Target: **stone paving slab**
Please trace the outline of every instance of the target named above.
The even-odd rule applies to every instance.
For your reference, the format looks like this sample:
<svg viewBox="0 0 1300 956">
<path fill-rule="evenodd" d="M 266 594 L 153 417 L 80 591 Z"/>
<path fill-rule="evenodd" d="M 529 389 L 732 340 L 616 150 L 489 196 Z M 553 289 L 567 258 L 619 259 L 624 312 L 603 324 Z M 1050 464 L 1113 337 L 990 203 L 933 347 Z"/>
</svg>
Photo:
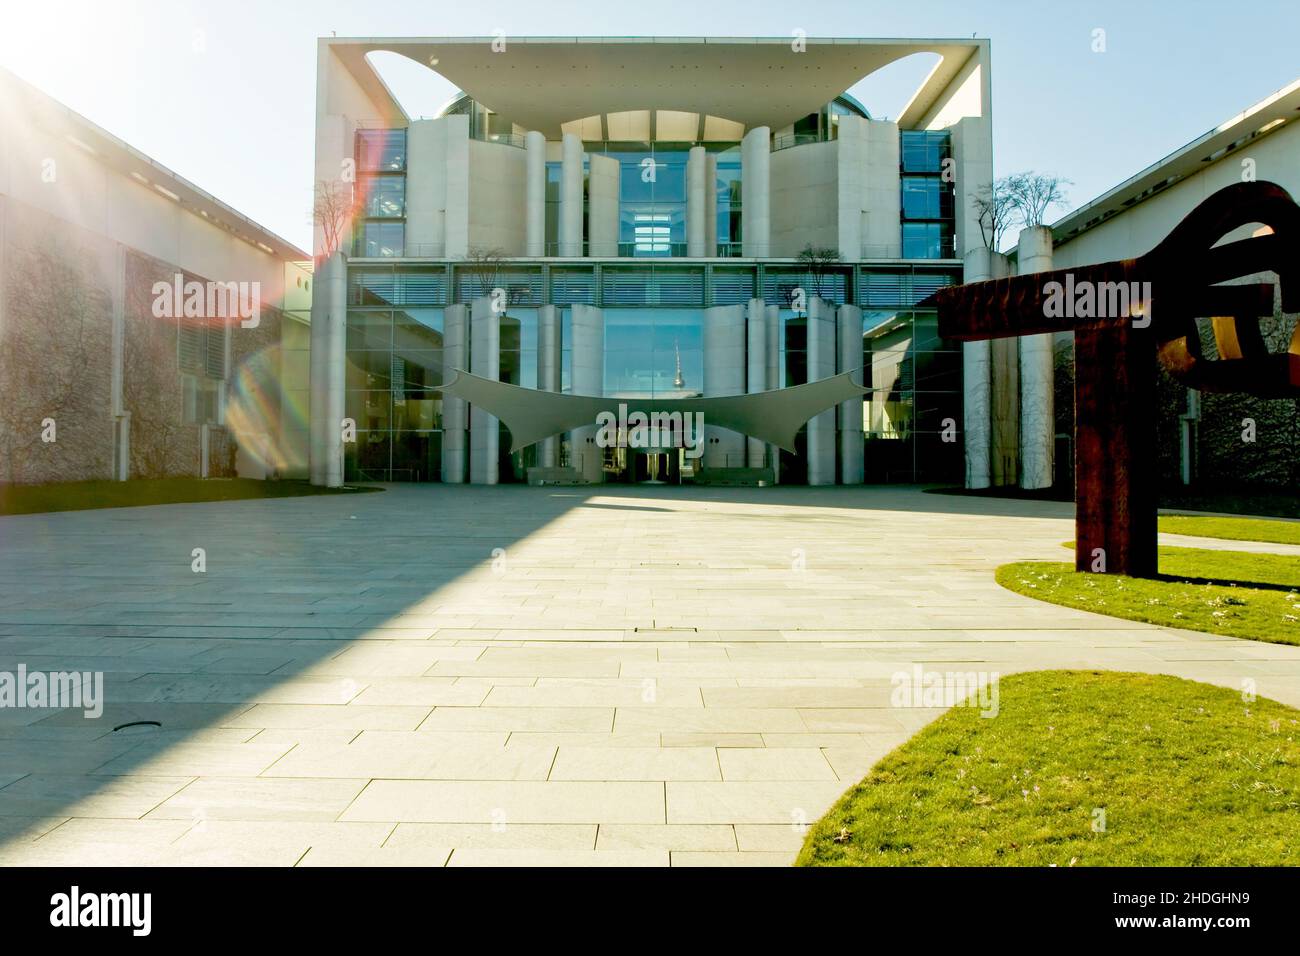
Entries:
<svg viewBox="0 0 1300 956">
<path fill-rule="evenodd" d="M 806 827 L 877 761 L 944 710 L 892 707 L 892 677 L 917 665 L 940 671 L 1011 673 L 1043 668 L 1106 668 L 1177 674 L 1300 705 L 1300 649 L 1136 624 L 1036 602 L 996 587 L 993 568 L 1018 559 L 1066 560 L 1073 529 L 1069 505 L 929 495 L 913 488 L 561 489 L 394 486 L 382 494 L 182 505 L 0 518 L 0 670 L 104 672 L 104 715 L 88 720 L 80 710 L 0 709 L 0 865 L 712 866 L 789 864 Z M 192 548 L 206 549 L 207 572 L 191 571 Z"/>
</svg>

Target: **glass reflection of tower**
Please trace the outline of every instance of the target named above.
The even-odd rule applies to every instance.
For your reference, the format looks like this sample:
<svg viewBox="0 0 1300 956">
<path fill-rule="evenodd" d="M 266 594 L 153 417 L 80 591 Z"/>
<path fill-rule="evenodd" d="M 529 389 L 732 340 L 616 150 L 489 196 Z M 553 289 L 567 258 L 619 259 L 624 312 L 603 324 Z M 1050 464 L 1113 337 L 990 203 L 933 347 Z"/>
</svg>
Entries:
<svg viewBox="0 0 1300 956">
<path fill-rule="evenodd" d="M 682 370 L 680 350 L 678 341 L 675 337 L 674 341 L 675 359 L 675 374 L 673 383 L 675 388 L 679 389 L 683 388 L 685 384 L 684 377 Z"/>
</svg>

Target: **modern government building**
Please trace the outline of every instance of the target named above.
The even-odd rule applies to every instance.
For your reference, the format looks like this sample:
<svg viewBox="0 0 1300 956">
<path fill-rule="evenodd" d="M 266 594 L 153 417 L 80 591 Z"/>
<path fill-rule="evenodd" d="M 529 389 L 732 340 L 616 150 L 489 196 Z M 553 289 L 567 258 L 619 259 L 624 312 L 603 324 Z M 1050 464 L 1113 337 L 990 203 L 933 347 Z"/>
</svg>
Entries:
<svg viewBox="0 0 1300 956">
<path fill-rule="evenodd" d="M 967 250 L 984 247 L 971 199 L 992 181 L 988 40 L 486 38 L 320 39 L 315 166 L 316 188 L 353 190 L 356 215 L 337 251 L 318 227 L 312 332 L 311 453 L 313 481 L 612 482 L 703 480 L 824 484 L 890 481 L 962 481 L 962 347 L 938 339 L 934 313 L 917 305 L 941 286 L 963 281 Z M 604 398 L 612 415 L 621 400 L 704 410 L 702 457 L 694 458 L 676 442 L 596 441 L 594 427 L 575 427 L 516 448 L 502 407 L 481 407 L 448 390 L 454 370 L 533 391 L 509 393 L 519 415 L 564 401 L 543 393 Z M 783 445 L 709 423 L 711 399 L 787 389 L 851 372 L 860 396 L 820 410 Z M 407 116 L 374 68 L 375 53 L 398 54 L 434 70 L 462 92 L 431 116 Z M 874 71 L 914 54 L 934 54 L 934 67 L 897 118 L 879 118 L 845 92 Z"/>
<path fill-rule="evenodd" d="M 950 284 L 1142 256 L 1211 193 L 1250 176 L 1300 194 L 1300 80 L 1259 101 L 1051 225 L 1024 230 L 1005 255 L 989 248 L 974 201 L 993 182 L 989 40 L 795 38 L 321 38 L 319 47 L 314 184 L 342 218 L 320 217 L 310 255 L 12 75 L 0 77 L 0 393 L 0 483 L 190 476 L 473 483 L 711 482 L 716 484 L 909 482 L 1069 489 L 1073 448 L 1073 354 L 1070 334 L 960 343 L 942 341 L 926 297 Z M 1231 481 L 1293 487 L 1300 481 L 1299 403 L 1194 392 L 1162 376 L 1157 415 L 1161 482 Z M 897 117 L 884 118 L 848 94 L 867 76 L 908 59 L 931 68 Z M 380 74 L 384 59 L 434 71 L 460 92 L 422 117 L 404 112 Z M 256 287 L 260 321 L 160 306 L 157 289 Z M 1268 349 L 1300 357 L 1296 319 L 1278 308 L 1260 324 Z M 637 415 L 668 422 L 664 430 L 638 428 Z M 1244 419 L 1257 424 L 1257 441 L 1240 440 Z M 1068 155 L 1045 172 L 1071 174 Z"/>
</svg>

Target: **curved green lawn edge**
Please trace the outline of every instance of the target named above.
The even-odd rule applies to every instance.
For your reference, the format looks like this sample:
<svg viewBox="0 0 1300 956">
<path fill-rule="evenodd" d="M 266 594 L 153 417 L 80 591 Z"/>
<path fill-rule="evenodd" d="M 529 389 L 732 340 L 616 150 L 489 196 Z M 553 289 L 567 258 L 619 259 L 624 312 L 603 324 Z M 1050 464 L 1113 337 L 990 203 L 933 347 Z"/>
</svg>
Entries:
<svg viewBox="0 0 1300 956">
<path fill-rule="evenodd" d="M 1185 515 L 1161 515 L 1158 519 L 1159 532 L 1231 540 L 1300 545 L 1300 521 L 1290 521 L 1264 518 Z"/>
<path fill-rule="evenodd" d="M 1038 600 L 1133 621 L 1266 642 L 1300 645 L 1300 557 L 1191 548 L 1159 547 L 1160 579 L 1143 579 L 1076 572 L 1072 564 L 1034 561 L 1016 562 L 1000 566 L 995 573 L 997 583 L 1007 589 Z"/>
<path fill-rule="evenodd" d="M 1038 671 L 1001 678 L 998 716 L 985 719 L 975 707 L 955 707 L 881 760 L 810 829 L 796 863 L 803 866 L 986 865 L 1241 866 L 1300 864 L 1300 711 L 1264 698 L 1248 700 L 1243 692 L 1163 675 L 1085 671 Z"/>
</svg>

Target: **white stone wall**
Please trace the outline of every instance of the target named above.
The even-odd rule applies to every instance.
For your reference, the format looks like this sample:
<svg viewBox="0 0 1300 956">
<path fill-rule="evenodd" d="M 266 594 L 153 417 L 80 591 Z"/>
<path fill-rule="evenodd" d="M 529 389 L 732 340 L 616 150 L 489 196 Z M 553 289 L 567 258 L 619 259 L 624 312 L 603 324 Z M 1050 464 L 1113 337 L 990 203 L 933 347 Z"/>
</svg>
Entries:
<svg viewBox="0 0 1300 956">
<path fill-rule="evenodd" d="M 470 140 L 468 144 L 468 248 L 473 249 L 498 249 L 508 256 L 523 255 L 526 247 L 527 227 L 527 214 L 525 198 L 526 150 L 500 143 Z"/>
<path fill-rule="evenodd" d="M 771 255 L 794 258 L 808 244 L 818 247 L 837 247 L 840 240 L 837 230 L 837 189 L 839 142 L 832 141 L 785 148 L 771 154 Z M 743 208 L 742 227 L 750 215 L 746 197 Z"/>
<path fill-rule="evenodd" d="M 607 156 L 591 155 L 589 159 L 588 188 L 588 239 L 590 256 L 613 257 L 618 255 L 619 224 L 620 176 L 621 167 L 618 160 Z"/>
</svg>

